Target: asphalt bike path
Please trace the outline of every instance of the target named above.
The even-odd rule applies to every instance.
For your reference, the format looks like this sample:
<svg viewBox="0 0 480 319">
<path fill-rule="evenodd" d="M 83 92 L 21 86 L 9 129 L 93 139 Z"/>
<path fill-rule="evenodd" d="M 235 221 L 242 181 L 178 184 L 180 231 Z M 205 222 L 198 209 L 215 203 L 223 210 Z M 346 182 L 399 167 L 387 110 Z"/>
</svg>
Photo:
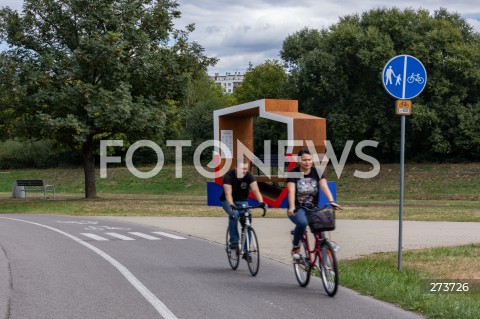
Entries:
<svg viewBox="0 0 480 319">
<path fill-rule="evenodd" d="M 232 271 L 227 261 L 223 243 L 215 243 L 179 232 L 175 232 L 165 227 L 134 223 L 117 219 L 43 215 L 0 215 L 0 318 L 189 318 L 296 318 L 300 316 L 338 318 L 420 318 L 416 315 L 385 303 L 369 298 L 342 287 L 334 299 L 327 296 L 320 281 L 315 277 L 307 288 L 298 287 L 291 265 L 261 257 L 260 271 L 256 278 L 251 276 L 243 260 L 237 271 Z M 261 250 L 263 236 L 258 229 Z M 225 218 L 221 228 L 225 230 L 226 222 Z"/>
</svg>

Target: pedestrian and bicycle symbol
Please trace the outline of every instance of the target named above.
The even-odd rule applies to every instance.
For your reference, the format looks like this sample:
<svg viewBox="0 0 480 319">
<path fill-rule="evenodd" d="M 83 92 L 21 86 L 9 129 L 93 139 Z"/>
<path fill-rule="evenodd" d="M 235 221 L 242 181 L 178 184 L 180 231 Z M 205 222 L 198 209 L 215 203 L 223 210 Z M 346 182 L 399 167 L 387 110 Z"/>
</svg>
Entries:
<svg viewBox="0 0 480 319">
<path fill-rule="evenodd" d="M 408 55 L 400 55 L 391 59 L 385 66 L 382 73 L 382 83 L 389 94 L 399 99 L 411 99 L 419 95 L 424 88 L 426 83 L 427 77 L 426 71 L 422 63 L 415 57 Z"/>
</svg>

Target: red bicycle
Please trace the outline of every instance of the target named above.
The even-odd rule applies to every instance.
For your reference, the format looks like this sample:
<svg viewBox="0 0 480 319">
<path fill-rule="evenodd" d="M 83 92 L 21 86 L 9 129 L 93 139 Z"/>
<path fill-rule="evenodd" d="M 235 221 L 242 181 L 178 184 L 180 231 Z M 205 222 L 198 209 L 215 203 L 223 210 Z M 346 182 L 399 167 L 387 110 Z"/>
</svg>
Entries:
<svg viewBox="0 0 480 319">
<path fill-rule="evenodd" d="M 322 230 L 318 230 L 312 231 L 315 241 L 314 245 L 310 246 L 307 229 L 299 243 L 300 247 L 300 257 L 293 260 L 293 267 L 298 282 L 301 287 L 305 287 L 308 285 L 312 271 L 320 274 L 324 288 L 327 294 L 332 297 L 336 294 L 338 287 L 338 282 L 339 278 L 338 273 L 338 265 L 334 249 L 331 242 L 326 238 Z M 314 210 L 317 212 L 334 215 L 334 208 L 326 208 Z M 307 215 L 313 213 L 314 209 L 302 207 L 306 212 Z M 293 229 L 291 233 L 293 234 Z"/>
</svg>

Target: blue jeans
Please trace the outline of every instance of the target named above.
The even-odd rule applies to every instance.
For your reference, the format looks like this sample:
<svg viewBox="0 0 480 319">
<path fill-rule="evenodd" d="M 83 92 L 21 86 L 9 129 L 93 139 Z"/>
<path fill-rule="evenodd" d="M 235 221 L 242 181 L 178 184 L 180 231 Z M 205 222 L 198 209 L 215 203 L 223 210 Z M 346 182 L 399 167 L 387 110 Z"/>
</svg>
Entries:
<svg viewBox="0 0 480 319">
<path fill-rule="evenodd" d="M 229 216 L 229 226 L 228 226 L 230 238 L 230 244 L 238 244 L 239 242 L 239 234 L 237 225 L 238 223 L 239 214 L 237 210 L 236 209 L 233 216 Z M 222 202 L 222 206 L 225 212 L 229 215 L 230 209 L 230 207 L 226 200 Z M 234 204 L 238 207 L 243 205 L 247 205 L 248 207 L 248 201 L 234 201 Z"/>
<path fill-rule="evenodd" d="M 305 231 L 308 224 L 308 223 L 305 210 L 301 208 L 298 208 L 295 215 L 293 216 L 288 216 L 291 221 L 296 225 L 294 231 L 293 240 L 292 244 L 295 246 L 299 246 L 299 242 L 303 235 Z"/>
</svg>

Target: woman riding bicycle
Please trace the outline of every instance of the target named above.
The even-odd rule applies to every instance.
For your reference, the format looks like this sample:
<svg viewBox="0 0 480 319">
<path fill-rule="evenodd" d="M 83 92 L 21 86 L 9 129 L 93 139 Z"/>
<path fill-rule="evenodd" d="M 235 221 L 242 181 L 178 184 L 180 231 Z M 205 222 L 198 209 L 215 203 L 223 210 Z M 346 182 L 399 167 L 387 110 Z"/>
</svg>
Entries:
<svg viewBox="0 0 480 319">
<path fill-rule="evenodd" d="M 301 149 L 298 154 L 300 162 L 298 166 L 289 172 L 300 174 L 301 177 L 291 177 L 287 178 L 288 199 L 288 217 L 295 225 L 291 254 L 294 258 L 298 258 L 300 249 L 299 242 L 308 224 L 305 210 L 302 206 L 310 208 L 318 206 L 318 195 L 319 187 L 324 194 L 333 208 L 341 208 L 334 200 L 329 188 L 324 174 L 320 177 L 317 171 L 313 165 L 312 155 L 308 149 Z"/>
<path fill-rule="evenodd" d="M 249 171 L 249 163 L 243 158 L 237 159 L 236 168 L 226 173 L 223 178 L 223 191 L 220 197 L 222 203 L 222 207 L 229 216 L 230 248 L 238 248 L 239 236 L 237 225 L 239 214 L 237 208 L 243 205 L 247 206 L 249 191 L 251 190 L 260 204 L 265 210 L 265 204 L 254 176 Z"/>
</svg>

